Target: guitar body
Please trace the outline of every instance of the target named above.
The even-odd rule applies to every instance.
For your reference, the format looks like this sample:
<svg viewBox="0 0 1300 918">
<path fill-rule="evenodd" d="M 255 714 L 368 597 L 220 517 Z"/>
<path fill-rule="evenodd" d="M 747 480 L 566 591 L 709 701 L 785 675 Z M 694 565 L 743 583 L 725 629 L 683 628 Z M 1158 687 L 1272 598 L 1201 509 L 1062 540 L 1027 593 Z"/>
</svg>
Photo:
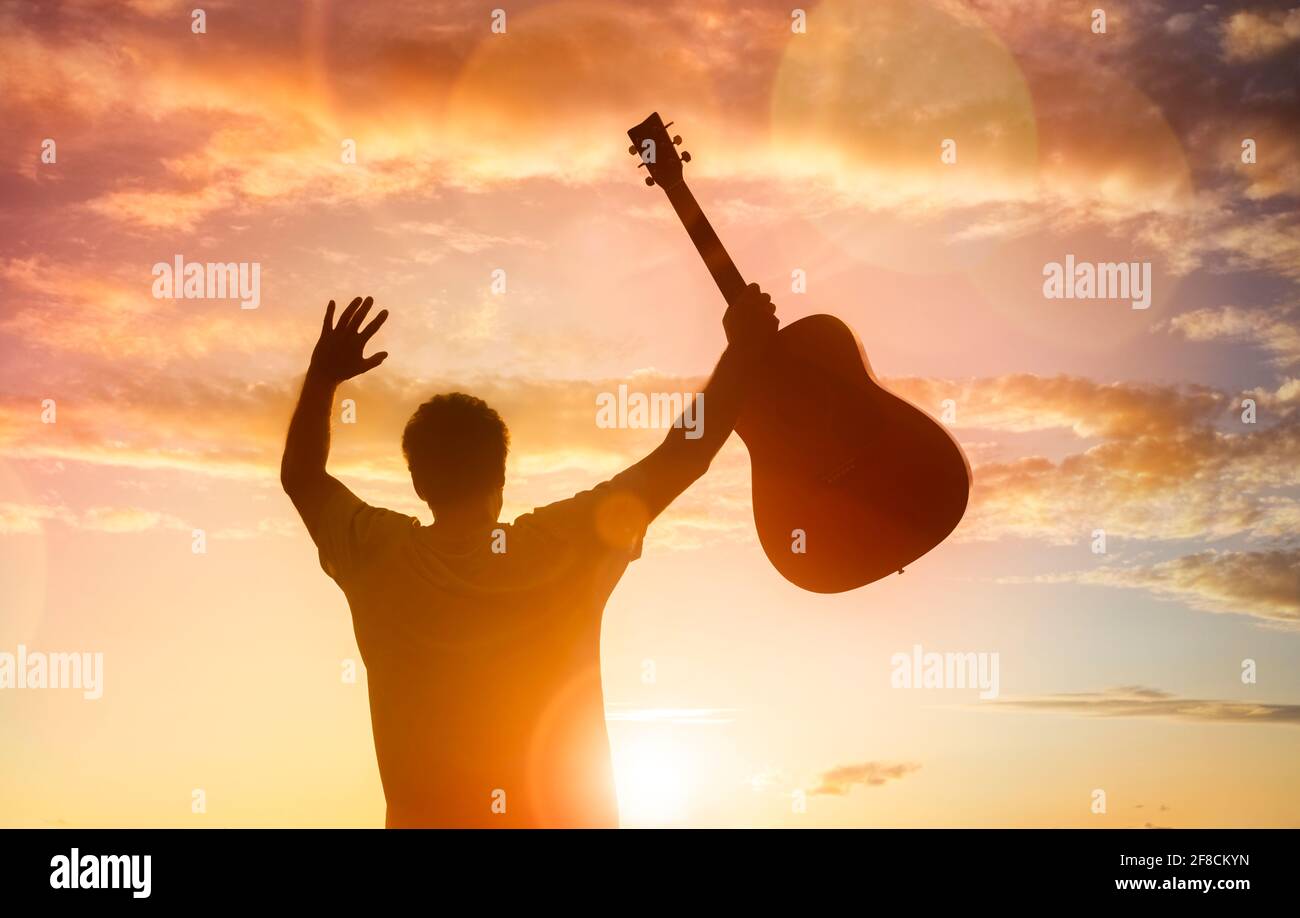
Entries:
<svg viewBox="0 0 1300 918">
<path fill-rule="evenodd" d="M 760 389 L 755 392 L 736 428 L 751 453 L 754 520 L 766 556 L 784 577 L 801 588 L 820 593 L 845 592 L 899 571 L 942 541 L 960 521 L 967 505 L 971 480 L 968 461 L 947 431 L 928 415 L 883 388 L 874 377 L 861 344 L 847 325 L 826 314 L 798 320 L 779 331 Z"/>
<path fill-rule="evenodd" d="M 802 588 L 821 593 L 845 592 L 897 572 L 939 544 L 958 525 L 967 505 L 971 481 L 970 466 L 954 439 L 930 416 L 883 388 L 875 378 L 860 342 L 845 324 L 829 315 L 813 315 L 781 328 L 767 357 L 766 372 L 735 427 L 751 453 L 754 514 L 760 541 L 769 560 L 787 580 Z M 681 136 L 671 136 L 657 112 L 628 131 L 632 153 L 648 171 L 646 183 L 663 189 L 724 298 L 730 303 L 743 294 L 747 285 L 683 179 L 682 166 L 690 154 L 675 152 Z"/>
</svg>

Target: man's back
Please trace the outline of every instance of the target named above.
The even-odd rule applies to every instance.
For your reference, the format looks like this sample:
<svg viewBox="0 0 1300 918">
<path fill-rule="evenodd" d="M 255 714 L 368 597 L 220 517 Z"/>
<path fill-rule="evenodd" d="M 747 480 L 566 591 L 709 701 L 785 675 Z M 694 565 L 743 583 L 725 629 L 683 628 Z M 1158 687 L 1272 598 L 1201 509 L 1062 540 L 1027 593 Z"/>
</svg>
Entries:
<svg viewBox="0 0 1300 918">
<path fill-rule="evenodd" d="M 502 506 L 509 435 L 502 418 L 482 400 L 462 393 L 436 395 L 417 408 L 403 432 L 402 447 L 416 493 L 434 512 L 435 526 L 363 503 L 326 470 L 331 407 L 339 384 L 379 366 L 388 352 L 364 356 L 366 345 L 388 316 L 386 309 L 366 325 L 373 299 L 357 297 L 334 320 L 335 302 L 330 300 L 290 425 L 281 466 L 281 482 L 319 549 L 322 566 L 346 592 L 369 679 L 373 731 L 391 826 L 616 826 L 617 812 L 600 680 L 600 625 L 605 602 L 629 561 L 638 556 L 646 527 L 705 470 L 730 435 L 778 328 L 770 298 L 752 285 L 730 303 L 723 322 L 729 342 L 699 399 L 709 401 L 709 425 L 700 409 L 691 430 L 678 423 L 648 456 L 599 487 L 535 511 L 504 527 L 496 523 Z"/>
<path fill-rule="evenodd" d="M 367 668 L 374 736 L 391 826 L 617 826 L 617 816 L 600 678 L 600 624 L 605 602 L 630 560 L 638 556 L 646 517 L 619 479 L 472 537 L 448 537 L 410 517 L 369 506 L 341 488 L 325 508 L 315 534 L 323 567 L 342 586 L 351 607 L 357 640 Z"/>
</svg>

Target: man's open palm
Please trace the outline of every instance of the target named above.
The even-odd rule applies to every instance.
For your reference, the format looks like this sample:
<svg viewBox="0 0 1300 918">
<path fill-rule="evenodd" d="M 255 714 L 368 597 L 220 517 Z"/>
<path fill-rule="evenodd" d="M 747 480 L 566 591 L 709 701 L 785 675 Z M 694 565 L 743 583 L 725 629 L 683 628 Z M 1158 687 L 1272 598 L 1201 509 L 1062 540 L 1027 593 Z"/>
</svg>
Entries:
<svg viewBox="0 0 1300 918">
<path fill-rule="evenodd" d="M 368 357 L 363 356 L 364 347 L 386 320 L 389 311 L 383 309 L 365 328 L 361 327 L 373 303 L 373 297 L 356 297 L 339 316 L 337 325 L 333 324 L 335 302 L 330 300 L 325 314 L 321 334 L 313 352 L 309 371 L 336 382 L 352 378 L 378 366 L 389 355 L 385 350 Z"/>
</svg>

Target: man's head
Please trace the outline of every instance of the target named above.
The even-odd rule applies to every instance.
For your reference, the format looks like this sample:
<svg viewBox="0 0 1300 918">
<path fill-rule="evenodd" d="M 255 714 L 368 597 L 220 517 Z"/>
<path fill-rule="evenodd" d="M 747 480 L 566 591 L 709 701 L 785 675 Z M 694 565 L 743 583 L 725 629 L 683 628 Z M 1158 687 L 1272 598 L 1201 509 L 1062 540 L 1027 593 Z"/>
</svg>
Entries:
<svg viewBox="0 0 1300 918">
<path fill-rule="evenodd" d="M 417 493 L 431 508 L 436 516 L 458 508 L 490 507 L 494 518 L 500 507 L 509 441 L 508 429 L 497 412 L 480 399 L 458 392 L 436 395 L 421 405 L 406 424 L 402 439 L 402 447 Z"/>
</svg>

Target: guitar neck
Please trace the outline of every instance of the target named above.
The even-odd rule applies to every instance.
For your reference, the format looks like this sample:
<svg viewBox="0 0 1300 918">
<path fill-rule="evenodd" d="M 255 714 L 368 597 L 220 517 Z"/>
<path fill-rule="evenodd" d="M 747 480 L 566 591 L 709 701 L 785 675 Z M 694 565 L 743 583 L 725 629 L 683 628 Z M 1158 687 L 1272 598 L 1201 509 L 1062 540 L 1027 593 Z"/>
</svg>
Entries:
<svg viewBox="0 0 1300 918">
<path fill-rule="evenodd" d="M 746 283 L 685 182 L 681 181 L 664 190 L 725 300 L 730 304 L 746 289 Z"/>
</svg>

